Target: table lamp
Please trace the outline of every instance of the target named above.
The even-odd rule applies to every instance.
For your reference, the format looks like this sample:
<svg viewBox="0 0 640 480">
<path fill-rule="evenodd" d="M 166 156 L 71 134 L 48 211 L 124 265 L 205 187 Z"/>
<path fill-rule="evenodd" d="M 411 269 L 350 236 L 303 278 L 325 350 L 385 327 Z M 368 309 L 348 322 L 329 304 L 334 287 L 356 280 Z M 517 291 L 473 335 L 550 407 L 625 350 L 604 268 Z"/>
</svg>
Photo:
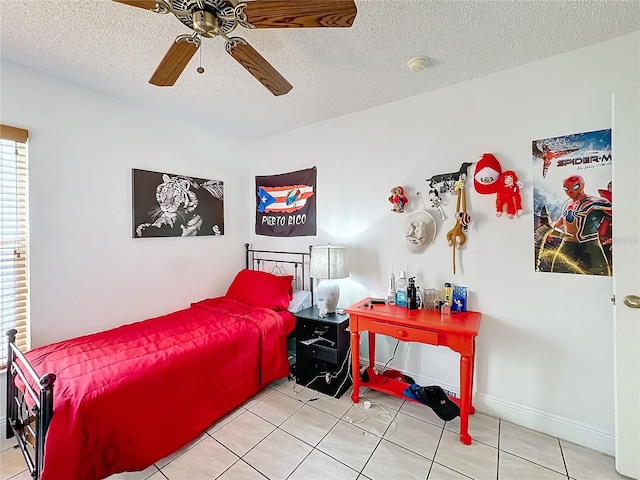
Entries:
<svg viewBox="0 0 640 480">
<path fill-rule="evenodd" d="M 311 250 L 310 269 L 310 277 L 320 280 L 317 287 L 318 298 L 324 298 L 326 307 L 328 313 L 334 313 L 338 304 L 339 296 L 339 285 L 335 280 L 349 277 L 348 265 L 345 247 L 328 245 L 326 246 L 313 246 Z"/>
</svg>

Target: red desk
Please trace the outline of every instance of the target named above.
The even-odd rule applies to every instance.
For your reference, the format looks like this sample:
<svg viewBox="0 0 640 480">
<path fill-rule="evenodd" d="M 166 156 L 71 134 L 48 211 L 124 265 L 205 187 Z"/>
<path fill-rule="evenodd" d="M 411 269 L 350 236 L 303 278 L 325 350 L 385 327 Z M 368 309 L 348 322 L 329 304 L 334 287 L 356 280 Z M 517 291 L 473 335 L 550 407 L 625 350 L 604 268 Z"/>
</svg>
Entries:
<svg viewBox="0 0 640 480">
<path fill-rule="evenodd" d="M 468 416 L 475 412 L 472 402 L 475 350 L 475 340 L 480 326 L 481 314 L 477 312 L 463 312 L 442 316 L 438 311 L 412 310 L 392 305 L 376 304 L 372 307 L 365 306 L 367 298 L 346 309 L 350 316 L 349 327 L 351 334 L 353 385 L 352 399 L 356 404 L 359 400 L 359 387 L 364 386 L 408 400 L 403 393 L 408 384 L 382 375 L 378 375 L 372 370 L 375 363 L 375 335 L 379 334 L 393 337 L 402 341 L 411 341 L 425 344 L 446 346 L 460 354 L 460 399 L 452 398 L 460 407 L 460 438 L 462 443 L 470 444 L 472 439 L 468 432 Z M 369 381 L 365 383 L 360 380 L 360 334 L 364 331 L 368 331 L 369 345 L 369 366 L 367 370 Z"/>
</svg>

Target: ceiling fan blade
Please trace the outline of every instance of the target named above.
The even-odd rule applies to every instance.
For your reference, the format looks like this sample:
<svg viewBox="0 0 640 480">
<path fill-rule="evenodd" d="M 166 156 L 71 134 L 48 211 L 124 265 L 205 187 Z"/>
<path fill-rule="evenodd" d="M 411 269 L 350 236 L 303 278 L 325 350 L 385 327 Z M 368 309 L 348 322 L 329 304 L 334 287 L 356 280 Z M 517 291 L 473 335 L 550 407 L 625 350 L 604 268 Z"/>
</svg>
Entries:
<svg viewBox="0 0 640 480">
<path fill-rule="evenodd" d="M 351 27 L 357 13 L 357 9 L 354 0 L 248 0 L 243 10 L 247 18 L 247 23 L 256 28 L 284 28 L 291 27 L 295 28 L 306 27 Z"/>
<path fill-rule="evenodd" d="M 112 0 L 116 2 L 144 9 L 151 10 L 156 10 L 158 3 L 154 0 Z"/>
<path fill-rule="evenodd" d="M 178 36 L 165 55 L 149 82 L 150 83 L 157 86 L 173 86 L 186 67 L 189 62 L 200 46 L 200 38 L 188 35 Z"/>
<path fill-rule="evenodd" d="M 251 46 L 245 41 L 238 37 L 234 37 L 226 44 L 227 52 L 272 93 L 276 96 L 284 95 L 292 89 L 292 85 L 265 59 Z"/>
</svg>

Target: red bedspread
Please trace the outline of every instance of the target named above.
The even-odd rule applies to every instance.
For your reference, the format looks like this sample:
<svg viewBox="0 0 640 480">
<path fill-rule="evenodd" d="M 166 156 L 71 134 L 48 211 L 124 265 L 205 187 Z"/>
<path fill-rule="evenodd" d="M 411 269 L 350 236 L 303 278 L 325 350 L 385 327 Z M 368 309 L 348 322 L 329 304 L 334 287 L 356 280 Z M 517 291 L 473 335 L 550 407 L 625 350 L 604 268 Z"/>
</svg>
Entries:
<svg viewBox="0 0 640 480">
<path fill-rule="evenodd" d="M 99 333 L 34 349 L 26 355 L 39 375 L 50 372 L 55 373 L 54 413 L 47 436 L 42 480 L 99 480 L 117 472 L 140 470 L 163 458 L 198 436 L 211 424 L 276 379 L 289 374 L 285 336 L 292 328 L 280 314 L 267 309 L 250 307 L 237 301 L 221 297 L 193 304 L 189 309 Z"/>
</svg>

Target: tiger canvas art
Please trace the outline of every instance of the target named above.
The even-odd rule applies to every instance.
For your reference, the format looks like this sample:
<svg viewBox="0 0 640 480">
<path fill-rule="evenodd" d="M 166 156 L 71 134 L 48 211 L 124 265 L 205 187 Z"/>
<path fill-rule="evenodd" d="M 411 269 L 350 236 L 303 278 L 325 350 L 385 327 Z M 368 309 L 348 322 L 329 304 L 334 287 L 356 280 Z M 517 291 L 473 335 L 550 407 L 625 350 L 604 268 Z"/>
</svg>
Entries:
<svg viewBox="0 0 640 480">
<path fill-rule="evenodd" d="M 224 193 L 223 182 L 167 173 L 132 169 L 133 189 L 133 238 L 154 237 L 180 237 L 224 234 Z"/>
</svg>

